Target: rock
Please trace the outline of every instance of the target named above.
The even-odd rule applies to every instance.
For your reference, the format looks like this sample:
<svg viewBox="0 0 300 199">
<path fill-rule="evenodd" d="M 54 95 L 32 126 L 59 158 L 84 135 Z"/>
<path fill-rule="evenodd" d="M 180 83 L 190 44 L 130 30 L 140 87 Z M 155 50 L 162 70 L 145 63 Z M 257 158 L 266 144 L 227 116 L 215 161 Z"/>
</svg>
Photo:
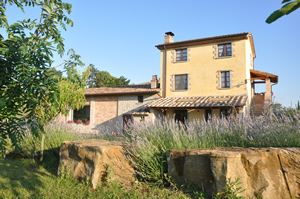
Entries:
<svg viewBox="0 0 300 199">
<path fill-rule="evenodd" d="M 71 176 L 80 181 L 86 181 L 88 178 L 91 183 L 93 188 L 95 189 L 99 183 L 106 181 L 110 181 L 114 180 L 118 182 L 125 183 L 130 183 L 135 180 L 134 176 L 135 173 L 133 169 L 129 164 L 129 162 L 125 159 L 123 150 L 123 146 L 122 142 L 101 140 L 93 139 L 89 140 L 71 141 L 66 141 L 62 143 L 59 154 L 60 158 L 59 166 L 58 171 L 58 175 L 61 175 L 62 168 L 64 167 L 65 171 L 70 173 Z"/>
<path fill-rule="evenodd" d="M 171 150 L 167 152 L 168 169 L 168 173 L 176 183 L 180 185 L 185 184 L 192 184 L 198 186 L 201 190 L 202 186 L 210 196 L 214 193 L 220 193 L 224 192 L 227 184 L 234 181 L 238 178 L 240 179 L 242 190 L 245 189 L 245 191 L 238 195 L 248 198 L 254 198 L 259 197 L 266 198 L 279 199 L 300 198 L 300 148 L 242 148 L 235 147 L 231 148 L 190 149 L 182 150 Z"/>
</svg>

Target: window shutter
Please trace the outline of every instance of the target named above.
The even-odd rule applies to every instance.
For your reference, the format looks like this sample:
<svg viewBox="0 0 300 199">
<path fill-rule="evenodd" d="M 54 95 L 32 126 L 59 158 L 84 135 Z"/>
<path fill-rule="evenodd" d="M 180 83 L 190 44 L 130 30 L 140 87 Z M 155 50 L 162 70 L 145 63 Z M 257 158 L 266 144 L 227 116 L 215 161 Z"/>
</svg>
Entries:
<svg viewBox="0 0 300 199">
<path fill-rule="evenodd" d="M 190 48 L 187 48 L 187 61 L 190 62 Z"/>
</svg>

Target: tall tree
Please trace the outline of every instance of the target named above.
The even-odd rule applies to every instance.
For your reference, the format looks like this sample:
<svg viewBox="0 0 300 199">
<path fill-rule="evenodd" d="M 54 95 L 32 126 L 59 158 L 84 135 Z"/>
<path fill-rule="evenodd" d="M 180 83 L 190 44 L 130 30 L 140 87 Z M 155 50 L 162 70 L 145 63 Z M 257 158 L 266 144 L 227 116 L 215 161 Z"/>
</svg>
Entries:
<svg viewBox="0 0 300 199">
<path fill-rule="evenodd" d="M 99 71 L 100 70 L 96 69 L 94 65 L 92 64 L 89 65 L 90 69 L 90 75 L 87 81 L 87 84 L 89 88 L 96 87 L 97 78 L 96 75 Z"/>
<path fill-rule="evenodd" d="M 86 101 L 84 93 L 85 93 L 86 83 L 89 76 L 90 70 L 89 66 L 83 73 L 79 73 L 76 68 L 78 66 L 82 66 L 83 64 L 80 60 L 80 56 L 75 54 L 74 50 L 68 51 L 72 58 L 65 62 L 64 68 L 67 72 L 67 77 L 54 76 L 54 78 L 58 78 L 58 93 L 56 103 L 53 103 L 53 100 L 49 99 L 49 94 L 47 93 L 42 96 L 43 100 L 36 108 L 35 112 L 35 116 L 37 120 L 37 125 L 42 135 L 41 146 L 41 161 L 43 160 L 43 156 L 45 133 L 46 133 L 45 128 L 52 120 L 60 114 L 68 115 L 69 110 L 74 109 L 79 109 L 83 107 Z"/>
<path fill-rule="evenodd" d="M 118 77 L 120 78 L 116 78 L 115 83 L 114 87 L 115 86 L 125 86 L 129 85 L 130 81 L 131 80 L 129 80 L 123 76 Z"/>
<path fill-rule="evenodd" d="M 111 75 L 110 74 L 109 72 L 105 71 L 99 71 L 93 66 L 95 65 L 91 65 L 91 73 L 89 77 L 88 82 L 87 84 L 89 88 L 96 87 L 112 87 L 121 86 L 125 86 L 129 85 L 130 81 L 131 80 L 129 80 L 123 76 L 121 76 L 118 78 Z"/>
<path fill-rule="evenodd" d="M 4 151 L 5 147 L 4 143 L 6 138 L 10 138 L 14 146 L 18 146 L 18 142 L 22 137 L 23 131 L 22 126 L 25 120 L 22 117 L 26 114 L 26 120 L 28 124 L 32 124 L 35 117 L 36 108 L 45 103 L 58 104 L 57 100 L 59 91 L 58 80 L 49 70 L 53 61 L 53 51 L 57 51 L 58 54 L 62 56 L 64 52 L 64 48 L 63 39 L 59 30 L 59 26 L 65 30 L 67 25 L 73 25 L 73 22 L 67 16 L 71 11 L 71 4 L 62 2 L 62 0 L 5 0 L 0 2 L 0 27 L 6 34 L 0 36 L 0 125 L 0 150 Z M 24 6 L 35 6 L 42 10 L 39 22 L 37 20 L 25 19 L 9 25 L 5 14 L 7 6 L 14 4 L 24 12 Z"/>
<path fill-rule="evenodd" d="M 282 3 L 282 4 L 286 4 L 280 9 L 275 11 L 267 18 L 266 22 L 270 24 L 271 23 L 275 21 L 281 17 L 285 15 L 287 15 L 294 11 L 300 7 L 300 0 L 293 0 L 295 1 L 287 0 L 283 0 Z"/>
</svg>

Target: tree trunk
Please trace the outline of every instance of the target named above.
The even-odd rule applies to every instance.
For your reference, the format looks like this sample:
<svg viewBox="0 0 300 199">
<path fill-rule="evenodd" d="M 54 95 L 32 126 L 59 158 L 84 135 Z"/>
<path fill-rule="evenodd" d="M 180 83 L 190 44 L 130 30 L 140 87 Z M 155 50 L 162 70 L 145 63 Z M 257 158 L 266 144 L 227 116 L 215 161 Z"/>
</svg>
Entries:
<svg viewBox="0 0 300 199">
<path fill-rule="evenodd" d="M 43 126 L 42 138 L 41 143 L 41 152 L 40 150 L 41 154 L 40 161 L 41 163 L 43 160 L 44 146 L 45 134 L 45 130 Z"/>
</svg>

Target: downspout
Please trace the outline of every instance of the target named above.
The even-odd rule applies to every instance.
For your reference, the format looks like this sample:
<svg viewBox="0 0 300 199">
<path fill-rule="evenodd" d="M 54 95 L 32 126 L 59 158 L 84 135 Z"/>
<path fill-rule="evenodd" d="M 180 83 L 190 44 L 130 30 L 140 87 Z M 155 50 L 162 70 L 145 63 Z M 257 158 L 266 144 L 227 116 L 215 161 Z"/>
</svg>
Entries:
<svg viewBox="0 0 300 199">
<path fill-rule="evenodd" d="M 167 61 L 167 50 L 164 44 L 165 53 L 164 54 L 164 62 L 165 60 L 163 71 L 163 76 L 164 74 L 163 81 L 164 81 L 163 86 L 164 84 L 163 88 L 162 97 L 165 98 L 166 96 L 166 75 Z"/>
<path fill-rule="evenodd" d="M 273 98 L 272 100 L 273 94 L 273 86 L 278 84 L 278 82 L 276 83 L 271 84 L 271 104 L 273 104 Z"/>
</svg>

